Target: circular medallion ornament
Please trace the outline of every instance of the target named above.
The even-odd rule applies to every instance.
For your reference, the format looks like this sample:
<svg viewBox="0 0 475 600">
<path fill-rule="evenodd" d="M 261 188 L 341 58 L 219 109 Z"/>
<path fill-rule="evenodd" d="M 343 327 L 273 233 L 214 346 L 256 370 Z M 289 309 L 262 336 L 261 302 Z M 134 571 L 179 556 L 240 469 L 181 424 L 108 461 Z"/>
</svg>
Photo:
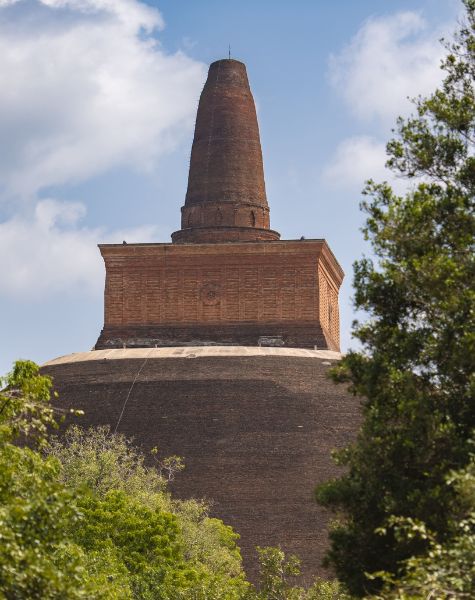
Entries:
<svg viewBox="0 0 475 600">
<path fill-rule="evenodd" d="M 202 286 L 201 291 L 201 299 L 204 305 L 214 305 L 220 302 L 220 285 L 216 283 L 207 283 Z"/>
</svg>

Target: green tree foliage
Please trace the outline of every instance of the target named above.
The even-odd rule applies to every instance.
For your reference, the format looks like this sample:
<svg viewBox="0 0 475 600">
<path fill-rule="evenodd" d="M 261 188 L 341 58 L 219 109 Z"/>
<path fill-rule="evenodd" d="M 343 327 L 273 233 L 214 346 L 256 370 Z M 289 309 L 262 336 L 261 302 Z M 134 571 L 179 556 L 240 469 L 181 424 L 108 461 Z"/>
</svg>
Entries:
<svg viewBox="0 0 475 600">
<path fill-rule="evenodd" d="M 421 600 L 429 598 L 448 600 L 471 599 L 475 597 L 475 458 L 472 454 L 469 465 L 461 470 L 450 474 L 447 484 L 454 488 L 460 500 L 460 513 L 451 523 L 452 535 L 443 543 L 439 542 L 436 535 L 428 529 L 424 523 L 402 518 L 393 518 L 391 524 L 398 536 L 404 539 L 418 537 L 428 541 L 429 549 L 425 555 L 413 557 L 405 561 L 405 575 L 399 580 L 388 573 L 378 574 L 386 583 L 381 595 L 374 600 Z"/>
<path fill-rule="evenodd" d="M 54 408 L 49 404 L 51 380 L 40 375 L 36 364 L 20 360 L 3 383 L 4 388 L 0 395 L 0 597 L 8 599 L 153 599 L 237 600 L 244 597 L 250 587 L 244 577 L 236 534 L 219 520 L 209 518 L 205 504 L 194 501 L 180 502 L 172 499 L 165 488 L 169 475 L 182 464 L 174 457 L 165 463 L 165 476 L 145 465 L 143 457 L 123 436 L 110 434 L 106 429 L 83 431 L 74 428 L 60 441 L 54 438 L 48 446 L 48 428 L 54 426 Z M 28 445 L 15 445 L 19 438 Z"/>
<path fill-rule="evenodd" d="M 148 505 L 155 505 L 158 496 L 166 491 L 166 482 L 156 469 L 146 466 L 143 455 L 121 434 L 112 435 L 108 426 L 86 429 L 75 426 L 71 426 L 59 437 L 51 437 L 46 451 L 47 455 L 56 457 L 61 464 L 60 481 L 70 488 L 86 490 L 102 498 L 110 491 L 119 491 Z"/>
<path fill-rule="evenodd" d="M 30 361 L 18 361 L 11 372 L 4 378 L 0 379 L 1 390 L 0 395 L 0 439 L 3 444 L 21 436 L 29 437 L 31 442 L 37 445 L 43 445 L 46 441 L 47 428 L 56 426 L 54 411 L 50 403 L 51 380 L 47 377 L 40 377 L 38 365 Z"/>
<path fill-rule="evenodd" d="M 0 393 L 0 592 L 2 598 L 12 599 L 89 598 L 103 598 L 105 578 L 88 578 L 87 573 L 87 563 L 81 550 L 67 535 L 69 528 L 78 526 L 81 516 L 76 506 L 71 492 L 58 483 L 59 462 L 52 458 L 44 459 L 33 447 L 45 444 L 47 427 L 54 425 L 53 410 L 49 402 L 51 382 L 48 378 L 39 375 L 38 367 L 33 362 L 23 361 L 16 364 L 13 370 L 2 382 L 4 388 Z M 28 441 L 32 447 L 18 447 L 13 442 L 21 436 Z M 110 598 L 116 598 L 114 586 L 110 586 Z"/>
<path fill-rule="evenodd" d="M 64 436 L 52 440 L 46 452 L 60 461 L 61 467 L 59 477 L 66 488 L 76 490 L 77 503 L 84 517 L 81 528 L 72 527 L 69 534 L 83 550 L 100 555 L 104 550 L 128 573 L 130 588 L 134 598 L 193 598 L 228 599 L 241 598 L 248 588 L 242 569 L 240 552 L 236 545 L 237 535 L 220 521 L 208 517 L 206 504 L 195 500 L 183 501 L 173 500 L 166 490 L 167 477 L 161 476 L 159 470 L 145 465 L 144 457 L 123 435 L 111 433 L 107 427 L 84 430 L 73 426 Z M 181 464 L 173 457 L 173 461 L 166 461 L 168 475 L 172 464 Z"/>
<path fill-rule="evenodd" d="M 291 582 L 294 577 L 300 574 L 299 561 L 297 557 L 293 555 L 287 558 L 282 550 L 278 548 L 271 547 L 259 548 L 258 546 L 257 551 L 259 556 L 260 568 L 260 592 L 259 597 L 271 600 L 292 600 L 301 598 L 302 590 L 293 586 Z"/>
<path fill-rule="evenodd" d="M 470 437 L 475 426 L 474 377 L 475 336 L 474 317 L 475 310 L 474 211 L 475 175 L 475 0 L 465 0 L 466 21 L 461 27 L 442 66 L 445 71 L 444 83 L 431 97 L 414 101 L 418 114 L 407 120 L 399 119 L 396 138 L 388 144 L 389 167 L 413 183 L 405 197 L 398 197 L 387 184 L 368 183 L 365 192 L 367 197 L 362 206 L 368 215 L 364 232 L 373 249 L 375 260 L 364 258 L 355 264 L 355 306 L 370 315 L 365 324 L 355 323 L 354 335 L 362 342 L 362 352 L 349 352 L 333 375 L 337 381 L 350 383 L 350 389 L 363 399 L 364 421 L 357 442 L 336 456 L 339 463 L 347 467 L 347 474 L 318 488 L 317 500 L 337 512 L 338 522 L 332 532 L 328 561 L 353 594 L 360 596 L 383 585 L 380 579 L 369 579 L 365 574 L 381 570 L 396 576 L 408 568 L 407 558 L 421 556 L 435 544 L 450 544 L 454 533 L 451 520 L 460 511 L 458 494 L 445 482 L 449 471 L 466 468 L 470 454 Z M 390 524 L 390 516 L 424 523 L 433 541 L 416 536 L 400 536 Z"/>
<path fill-rule="evenodd" d="M 273 547 L 257 548 L 260 567 L 259 571 L 260 579 L 259 591 L 252 590 L 245 600 L 350 600 L 337 581 L 327 581 L 316 577 L 311 587 L 306 589 L 294 584 L 295 580 L 300 574 L 300 561 L 296 555 L 287 556 L 280 548 Z"/>
</svg>

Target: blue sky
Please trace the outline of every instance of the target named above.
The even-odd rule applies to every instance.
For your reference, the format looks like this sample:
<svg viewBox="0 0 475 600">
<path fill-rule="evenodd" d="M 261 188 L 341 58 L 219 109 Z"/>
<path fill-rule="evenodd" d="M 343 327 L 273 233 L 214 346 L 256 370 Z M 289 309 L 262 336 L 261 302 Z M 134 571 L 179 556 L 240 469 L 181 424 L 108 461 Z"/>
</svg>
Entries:
<svg viewBox="0 0 475 600">
<path fill-rule="evenodd" d="M 0 373 L 7 371 L 15 358 L 30 358 L 40 363 L 56 356 L 91 349 L 102 327 L 104 270 L 96 244 L 102 242 L 170 241 L 170 233 L 179 228 L 180 208 L 184 199 L 196 107 L 209 62 L 225 57 L 230 43 L 233 58 L 245 61 L 258 110 L 272 228 L 281 232 L 283 238 L 326 238 L 347 275 L 340 294 L 343 349 L 351 346 L 350 331 L 354 313 L 351 303 L 352 262 L 366 252 L 361 233 L 360 191 L 369 176 L 379 180 L 392 177 L 384 169 L 384 146 L 397 116 L 412 110 L 406 98 L 429 93 L 441 79 L 439 64 L 443 51 L 438 39 L 451 34 L 462 8 L 459 0 L 298 0 L 294 2 L 203 0 L 0 0 L 0 70 L 3 79 L 0 100 L 0 309 L 2 333 Z M 396 188 L 403 191 L 404 182 L 394 181 Z"/>
</svg>

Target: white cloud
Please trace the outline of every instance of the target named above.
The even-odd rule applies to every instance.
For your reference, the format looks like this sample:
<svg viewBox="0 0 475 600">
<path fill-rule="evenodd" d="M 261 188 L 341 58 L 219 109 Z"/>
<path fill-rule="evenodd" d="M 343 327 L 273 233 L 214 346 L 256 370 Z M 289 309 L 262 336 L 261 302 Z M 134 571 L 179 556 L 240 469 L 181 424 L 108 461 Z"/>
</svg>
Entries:
<svg viewBox="0 0 475 600">
<path fill-rule="evenodd" d="M 2 93 L 0 97 L 0 180 L 4 188 L 4 196 L 33 196 L 40 189 L 50 185 L 74 182 L 118 166 L 131 166 L 141 170 L 151 168 L 159 157 L 175 148 L 192 127 L 198 95 L 204 76 L 204 66 L 181 53 L 167 54 L 150 33 L 163 26 L 161 13 L 137 0 L 38 0 L 34 3 L 4 1 L 0 5 L 0 71 L 2 75 Z"/>
<path fill-rule="evenodd" d="M 384 126 L 393 124 L 397 116 L 407 114 L 412 110 L 412 104 L 406 100 L 420 94 L 426 95 L 432 92 L 441 80 L 440 61 L 445 52 L 439 41 L 440 32 L 429 29 L 426 22 L 420 14 L 413 12 L 400 12 L 392 15 L 367 20 L 351 41 L 338 55 L 331 57 L 330 64 L 330 79 L 341 93 L 353 115 L 364 120 L 375 119 Z M 447 32 L 447 24 L 443 28 Z"/>
<path fill-rule="evenodd" d="M 432 93 L 444 77 L 439 65 L 445 51 L 439 40 L 443 30 L 450 30 L 448 23 L 438 30 L 430 29 L 420 14 L 408 11 L 382 17 L 368 19 L 349 43 L 340 53 L 330 59 L 330 79 L 344 99 L 351 114 L 361 121 L 371 121 L 372 129 L 377 135 L 358 135 L 349 137 L 340 142 L 321 174 L 324 182 L 335 188 L 361 191 L 366 180 L 388 181 L 396 192 L 401 193 L 409 186 L 407 181 L 397 177 L 384 167 L 388 157 L 385 150 L 389 127 L 394 126 L 399 115 L 406 116 L 415 109 L 408 99 L 419 95 L 426 96 Z M 378 137 L 384 133 L 384 141 Z"/>
<path fill-rule="evenodd" d="M 370 178 L 376 179 L 387 178 L 388 173 L 384 166 L 387 159 L 384 144 L 370 136 L 356 136 L 345 139 L 338 147 L 330 163 L 322 171 L 323 179 L 334 187 L 345 188 L 363 187 L 365 181 Z"/>
<path fill-rule="evenodd" d="M 155 228 L 150 226 L 120 231 L 109 232 L 101 228 L 90 228 L 81 226 L 81 220 L 86 214 L 86 207 L 80 203 L 66 203 L 51 199 L 38 202 L 33 213 L 29 218 L 17 216 L 0 224 L 0 271 L 2 275 L 2 295 L 7 296 L 20 297 L 33 301 L 39 298 L 66 291 L 93 294 L 102 293 L 104 282 L 104 266 L 97 247 L 98 240 L 104 243 L 119 243 L 123 240 L 145 242 L 152 241 L 155 234 Z"/>
<path fill-rule="evenodd" d="M 397 193 L 402 193 L 408 186 L 407 181 L 397 177 L 385 167 L 387 159 L 385 144 L 374 137 L 368 136 L 354 136 L 344 140 L 338 146 L 333 156 L 322 172 L 322 178 L 325 183 L 336 189 L 361 191 L 369 178 L 377 182 L 388 181 Z"/>
<path fill-rule="evenodd" d="M 104 284 L 103 263 L 97 248 L 97 242 L 152 241 L 157 228 L 146 226 L 128 230 L 111 232 L 104 228 L 86 225 L 86 205 L 49 199 L 39 201 L 39 192 L 49 186 L 75 183 L 111 169 L 123 167 L 144 170 L 154 167 L 160 156 L 171 151 L 191 132 L 199 93 L 205 73 L 204 65 L 181 53 L 167 54 L 154 35 L 164 26 L 160 11 L 137 0 L 0 0 L 0 70 L 2 77 L 0 100 L 0 206 L 8 200 L 9 219 L 0 219 L 0 295 L 33 299 L 53 296 L 61 292 L 100 294 Z"/>
<path fill-rule="evenodd" d="M 117 18 L 121 23 L 130 29 L 132 34 L 141 28 L 148 32 L 152 31 L 156 28 L 161 28 L 165 25 L 162 16 L 158 10 L 147 5 L 137 0 L 36 0 L 47 7 L 59 9 L 69 9 L 87 14 L 91 14 L 96 16 L 101 13 Z"/>
</svg>

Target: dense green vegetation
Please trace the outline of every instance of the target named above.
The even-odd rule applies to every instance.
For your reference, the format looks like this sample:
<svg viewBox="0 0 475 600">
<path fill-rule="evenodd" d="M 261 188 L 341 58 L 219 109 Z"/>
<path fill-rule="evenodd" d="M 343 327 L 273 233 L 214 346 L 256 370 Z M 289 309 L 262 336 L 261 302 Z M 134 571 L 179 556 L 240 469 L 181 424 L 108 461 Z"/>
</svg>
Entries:
<svg viewBox="0 0 475 600">
<path fill-rule="evenodd" d="M 393 518 L 390 522 L 398 536 L 404 539 L 415 538 L 426 540 L 429 550 L 424 554 L 412 557 L 405 562 L 405 573 L 400 579 L 388 573 L 377 574 L 385 583 L 382 592 L 378 597 L 390 600 L 403 600 L 431 598 L 449 600 L 474 598 L 475 592 L 475 461 L 473 455 L 468 466 L 457 472 L 452 473 L 448 478 L 447 485 L 452 486 L 458 496 L 460 512 L 450 523 L 451 534 L 444 542 L 440 542 L 437 535 L 430 531 L 424 523 L 405 518 Z"/>
<path fill-rule="evenodd" d="M 415 99 L 416 115 L 406 120 L 399 120 L 395 139 L 388 143 L 389 167 L 410 182 L 404 197 L 397 196 L 388 184 L 368 182 L 362 209 L 368 214 L 364 234 L 371 244 L 375 259 L 364 258 L 355 264 L 355 305 L 369 316 L 365 323 L 355 323 L 354 334 L 361 343 L 362 351 L 348 353 L 333 375 L 337 381 L 349 383 L 352 391 L 363 399 L 364 422 L 357 442 L 338 455 L 338 462 L 347 467 L 347 474 L 318 488 L 317 500 L 335 511 L 339 520 L 332 532 L 328 561 L 352 593 L 361 597 L 384 588 L 383 597 L 420 598 L 475 597 L 474 557 L 473 434 L 475 423 L 475 318 L 474 201 L 475 189 L 475 0 L 465 0 L 466 16 L 442 66 L 446 74 L 442 85 L 430 97 Z M 461 492 L 461 481 L 472 481 L 472 495 Z"/>
</svg>

